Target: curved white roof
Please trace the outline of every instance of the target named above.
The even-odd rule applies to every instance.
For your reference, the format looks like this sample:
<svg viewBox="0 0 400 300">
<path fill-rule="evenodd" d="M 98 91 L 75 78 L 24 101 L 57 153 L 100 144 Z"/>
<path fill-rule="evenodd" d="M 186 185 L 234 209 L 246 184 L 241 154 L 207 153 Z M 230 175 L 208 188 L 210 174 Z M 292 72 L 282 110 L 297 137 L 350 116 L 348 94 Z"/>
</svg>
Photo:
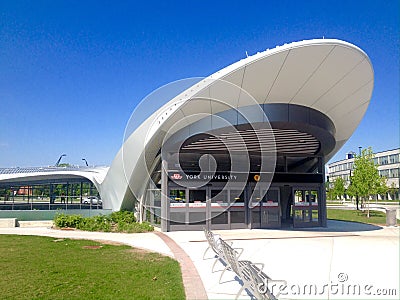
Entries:
<svg viewBox="0 0 400 300">
<path fill-rule="evenodd" d="M 0 183 L 25 182 L 41 181 L 56 180 L 70 178 L 85 178 L 91 181 L 99 191 L 100 186 L 104 179 L 108 171 L 108 167 L 29 167 L 27 168 L 6 168 L 0 169 Z"/>
<path fill-rule="evenodd" d="M 281 103 L 296 104 L 312 108 L 321 112 L 330 118 L 336 129 L 335 137 L 336 145 L 332 152 L 328 155 L 327 159 L 334 155 L 353 133 L 366 111 L 371 98 L 374 82 L 373 68 L 367 55 L 359 48 L 349 43 L 334 39 L 316 39 L 287 44 L 255 54 L 239 61 L 215 73 L 176 96 L 159 109 L 131 134 L 117 155 L 102 186 L 106 206 L 118 210 L 122 203 L 132 197 L 132 192 L 137 198 L 142 196 L 148 179 L 145 175 L 145 165 L 152 156 L 146 153 L 153 153 L 154 158 L 161 145 L 161 141 L 167 130 L 178 123 L 184 117 L 206 112 L 214 114 L 224 109 L 216 107 L 204 108 L 201 98 L 228 98 L 233 107 L 242 107 L 250 102 L 242 101 L 243 93 L 233 93 L 227 96 L 226 82 L 239 87 L 252 96 L 258 104 Z M 199 119 L 193 118 L 192 124 Z"/>
</svg>

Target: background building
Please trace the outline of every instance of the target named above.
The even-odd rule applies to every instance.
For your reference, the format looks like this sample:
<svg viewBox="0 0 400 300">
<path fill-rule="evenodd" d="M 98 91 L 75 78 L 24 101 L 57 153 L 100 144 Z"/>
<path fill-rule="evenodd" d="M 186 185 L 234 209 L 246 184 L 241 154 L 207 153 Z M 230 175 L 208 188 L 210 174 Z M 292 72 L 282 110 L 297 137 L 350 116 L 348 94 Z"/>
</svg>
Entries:
<svg viewBox="0 0 400 300">
<path fill-rule="evenodd" d="M 378 195 L 378 199 L 383 200 L 399 200 L 399 187 L 400 179 L 399 175 L 400 163 L 400 148 L 374 153 L 374 162 L 377 166 L 379 175 L 387 178 L 387 185 L 390 189 L 386 195 Z M 340 176 L 345 182 L 345 188 L 350 184 L 350 177 L 354 168 L 354 159 L 355 153 L 348 153 L 346 159 L 328 164 L 327 169 L 327 175 L 330 182 L 334 182 Z"/>
</svg>

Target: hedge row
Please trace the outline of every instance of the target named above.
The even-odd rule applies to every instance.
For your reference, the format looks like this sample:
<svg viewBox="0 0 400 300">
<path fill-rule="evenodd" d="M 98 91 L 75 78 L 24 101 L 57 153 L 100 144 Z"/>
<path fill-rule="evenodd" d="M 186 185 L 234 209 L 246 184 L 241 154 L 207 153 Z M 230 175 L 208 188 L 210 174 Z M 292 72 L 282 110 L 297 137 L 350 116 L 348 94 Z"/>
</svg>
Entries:
<svg viewBox="0 0 400 300">
<path fill-rule="evenodd" d="M 80 230 L 91 231 L 114 232 L 139 233 L 153 231 L 154 227 L 147 222 L 141 223 L 136 222 L 133 212 L 125 211 L 121 211 L 115 212 L 109 215 L 102 215 L 90 217 L 83 217 L 80 215 L 66 215 L 62 213 L 56 215 L 54 219 L 54 223 L 56 227 L 61 228 L 75 228 Z"/>
</svg>

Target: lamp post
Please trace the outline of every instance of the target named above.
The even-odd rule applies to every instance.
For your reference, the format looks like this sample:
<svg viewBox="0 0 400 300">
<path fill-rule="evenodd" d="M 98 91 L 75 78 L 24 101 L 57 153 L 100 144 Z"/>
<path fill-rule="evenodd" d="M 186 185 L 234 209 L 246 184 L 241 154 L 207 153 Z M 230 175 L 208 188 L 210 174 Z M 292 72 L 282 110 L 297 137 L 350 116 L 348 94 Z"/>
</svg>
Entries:
<svg viewBox="0 0 400 300">
<path fill-rule="evenodd" d="M 85 162 L 86 166 L 89 166 L 87 160 L 84 158 L 81 159 Z"/>
<path fill-rule="evenodd" d="M 361 152 L 362 146 L 357 147 L 359 148 L 359 156 L 361 156 Z"/>
<path fill-rule="evenodd" d="M 62 158 L 62 157 L 66 156 L 66 154 L 62 154 L 57 161 L 55 165 L 57 167 L 58 167 Z"/>
</svg>

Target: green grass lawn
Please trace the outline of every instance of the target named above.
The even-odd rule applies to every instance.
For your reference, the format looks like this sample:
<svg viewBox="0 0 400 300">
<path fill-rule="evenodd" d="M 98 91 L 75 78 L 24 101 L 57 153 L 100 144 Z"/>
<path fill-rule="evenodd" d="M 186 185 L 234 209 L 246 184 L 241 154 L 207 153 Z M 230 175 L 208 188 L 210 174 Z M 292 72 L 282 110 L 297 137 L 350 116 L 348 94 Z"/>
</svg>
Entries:
<svg viewBox="0 0 400 300">
<path fill-rule="evenodd" d="M 168 257 L 122 245 L 110 245 L 93 241 L 64 239 L 30 236 L 0 235 L 0 283 L 1 299 L 185 299 L 180 268 L 178 262 Z"/>
<path fill-rule="evenodd" d="M 384 225 L 386 224 L 386 214 L 382 212 L 370 210 L 370 216 L 371 217 L 367 218 L 367 212 L 365 211 L 338 209 L 331 209 L 327 208 L 327 215 L 328 219 L 347 221 L 351 221 L 365 223 L 369 224 Z"/>
</svg>

